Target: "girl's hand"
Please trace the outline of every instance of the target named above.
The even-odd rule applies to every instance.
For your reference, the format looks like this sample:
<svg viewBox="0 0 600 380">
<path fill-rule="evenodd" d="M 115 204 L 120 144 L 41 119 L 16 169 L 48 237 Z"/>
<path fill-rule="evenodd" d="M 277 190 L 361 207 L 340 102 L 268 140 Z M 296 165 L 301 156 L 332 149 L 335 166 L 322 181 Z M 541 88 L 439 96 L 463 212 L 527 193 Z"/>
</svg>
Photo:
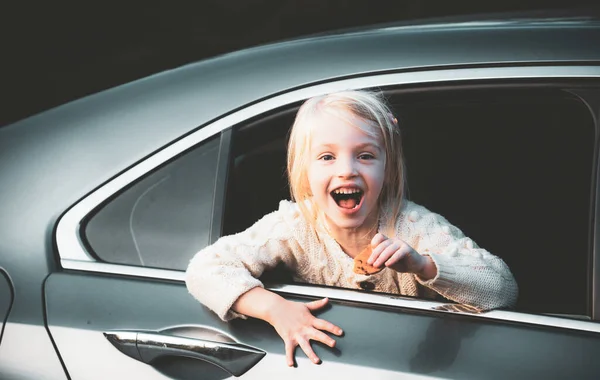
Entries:
<svg viewBox="0 0 600 380">
<path fill-rule="evenodd" d="M 325 298 L 320 300 L 304 303 L 283 300 L 272 307 L 266 320 L 272 325 L 283 340 L 285 345 L 286 357 L 288 366 L 294 366 L 294 353 L 296 346 L 299 346 L 313 363 L 318 364 L 321 362 L 313 350 L 309 341 L 312 340 L 320 342 L 330 347 L 335 347 L 336 341 L 322 331 L 326 331 L 339 336 L 342 334 L 342 329 L 327 321 L 315 317 L 312 312 L 324 307 L 327 303 L 329 299 Z"/>
<path fill-rule="evenodd" d="M 398 272 L 413 273 L 418 275 L 421 279 L 426 280 L 434 278 L 437 274 L 437 268 L 429 256 L 422 256 L 403 240 L 394 238 L 389 238 L 378 232 L 372 239 L 371 244 L 373 251 L 367 263 L 376 267 L 380 267 L 385 264 L 385 266 L 393 269 Z"/>
</svg>

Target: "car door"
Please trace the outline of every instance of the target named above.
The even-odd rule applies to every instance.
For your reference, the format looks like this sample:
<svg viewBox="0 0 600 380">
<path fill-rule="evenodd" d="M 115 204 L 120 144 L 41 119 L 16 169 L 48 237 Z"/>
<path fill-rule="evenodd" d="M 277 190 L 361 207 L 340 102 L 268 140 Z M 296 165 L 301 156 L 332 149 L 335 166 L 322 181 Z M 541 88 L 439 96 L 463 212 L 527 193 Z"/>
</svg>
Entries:
<svg viewBox="0 0 600 380">
<path fill-rule="evenodd" d="M 1 267 L 0 269 L 0 345 L 2 342 L 2 337 L 4 329 L 4 325 L 8 317 L 9 312 L 13 301 L 13 297 L 14 291 L 8 277 L 5 272 Z"/>
<path fill-rule="evenodd" d="M 371 76 L 321 84 L 271 98 L 229 115 L 180 140 L 128 170 L 79 202 L 62 217 L 56 230 L 56 244 L 64 271 L 51 274 L 45 284 L 48 328 L 71 378 L 222 379 L 237 376 L 247 379 L 278 378 L 477 378 L 595 378 L 600 372 L 600 364 L 595 358 L 600 352 L 600 329 L 594 320 L 592 293 L 587 280 L 593 273 L 588 265 L 592 252 L 585 242 L 575 246 L 576 263 L 563 279 L 574 292 L 571 299 L 559 299 L 564 293 L 534 296 L 544 288 L 537 281 L 544 281 L 552 290 L 561 289 L 541 272 L 528 272 L 532 257 L 506 257 L 519 280 L 538 275 L 525 283 L 526 304 L 520 305 L 522 312 L 500 310 L 477 314 L 447 302 L 365 292 L 361 289 L 340 289 L 287 282 L 275 276 L 267 287 L 288 299 L 303 302 L 329 296 L 332 305 L 318 315 L 345 329 L 335 348 L 312 344 L 323 364 L 314 366 L 299 349 L 296 353 L 297 368 L 286 367 L 283 343 L 270 324 L 253 319 L 224 322 L 189 295 L 182 280 L 186 262 L 199 249 L 224 234 L 245 228 L 257 215 L 273 207 L 285 191 L 284 177 L 276 177 L 281 170 L 281 151 L 290 118 L 300 102 L 310 96 L 346 88 L 384 88 L 393 96 L 397 91 L 407 114 L 446 89 L 445 81 L 462 81 L 465 86 L 486 85 L 487 100 L 500 98 L 498 91 L 516 76 L 528 76 L 539 81 L 576 74 L 582 78 L 600 75 L 598 68 L 544 67 L 471 69 L 447 70 Z M 460 218 L 461 210 L 452 210 L 453 202 L 443 201 L 443 193 L 428 194 L 428 177 L 417 178 L 413 198 Z M 407 132 L 406 144 L 413 144 L 412 162 L 422 153 L 420 169 L 435 168 L 439 161 L 427 161 L 428 146 L 417 142 L 424 134 Z M 589 160 L 582 171 L 590 175 L 595 169 L 593 141 L 590 147 L 571 146 L 571 152 L 583 152 L 581 160 Z M 402 97 L 413 84 L 436 83 L 424 97 Z M 583 118 L 595 136 L 595 121 L 589 109 L 598 110 L 597 105 L 576 96 L 585 109 Z M 475 234 L 498 244 L 500 233 L 474 224 Z M 591 238 L 588 214 L 582 228 L 579 219 L 573 224 L 584 240 Z M 476 160 L 468 144 L 459 147 L 452 145 L 465 162 Z M 596 185 L 588 179 L 576 191 L 595 191 Z M 560 270 L 560 263 L 539 266 L 553 272 Z M 572 207 L 589 212 L 592 202 Z M 538 156 L 534 145 L 521 144 L 520 150 L 530 149 Z M 451 132 L 440 137 L 458 143 Z M 470 212 L 479 210 L 480 202 L 469 207 Z M 498 80 L 497 86 L 489 86 L 490 77 Z M 472 220 L 468 218 L 457 223 L 468 226 Z M 450 186 L 447 179 L 435 186 Z M 483 170 L 482 178 L 494 178 Z M 568 94 L 562 87 L 555 90 L 562 94 Z M 566 166 L 562 172 L 569 173 L 573 168 Z M 499 245 L 502 253 L 512 250 Z M 495 173 L 502 168 L 486 168 Z"/>
</svg>

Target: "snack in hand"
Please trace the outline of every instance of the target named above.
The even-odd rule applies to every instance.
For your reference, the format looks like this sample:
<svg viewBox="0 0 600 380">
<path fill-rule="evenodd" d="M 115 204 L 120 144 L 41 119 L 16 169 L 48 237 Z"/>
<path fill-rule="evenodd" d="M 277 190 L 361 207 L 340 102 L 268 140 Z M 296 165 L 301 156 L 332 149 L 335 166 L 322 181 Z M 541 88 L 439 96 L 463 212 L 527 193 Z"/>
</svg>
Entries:
<svg viewBox="0 0 600 380">
<path fill-rule="evenodd" d="M 378 268 L 371 265 L 367 263 L 367 259 L 368 260 L 372 252 L 371 246 L 369 246 L 354 258 L 354 266 L 353 271 L 358 274 L 369 275 L 375 274 L 379 272 L 384 269 L 384 266 Z"/>
</svg>

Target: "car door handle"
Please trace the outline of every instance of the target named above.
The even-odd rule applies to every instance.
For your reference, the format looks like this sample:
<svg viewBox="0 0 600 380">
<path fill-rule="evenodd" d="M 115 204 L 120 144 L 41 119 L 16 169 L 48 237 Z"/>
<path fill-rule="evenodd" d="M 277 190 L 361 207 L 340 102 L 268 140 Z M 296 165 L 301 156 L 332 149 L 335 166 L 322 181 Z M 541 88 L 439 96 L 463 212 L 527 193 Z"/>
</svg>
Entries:
<svg viewBox="0 0 600 380">
<path fill-rule="evenodd" d="M 260 361 L 267 354 L 259 349 L 244 344 L 214 341 L 173 335 L 167 330 L 158 332 L 146 331 L 129 331 L 117 330 L 104 332 L 105 337 L 118 349 L 125 354 L 135 359 L 148 364 L 161 357 L 172 356 L 186 357 L 203 360 L 219 367 L 236 377 L 242 375 Z"/>
</svg>

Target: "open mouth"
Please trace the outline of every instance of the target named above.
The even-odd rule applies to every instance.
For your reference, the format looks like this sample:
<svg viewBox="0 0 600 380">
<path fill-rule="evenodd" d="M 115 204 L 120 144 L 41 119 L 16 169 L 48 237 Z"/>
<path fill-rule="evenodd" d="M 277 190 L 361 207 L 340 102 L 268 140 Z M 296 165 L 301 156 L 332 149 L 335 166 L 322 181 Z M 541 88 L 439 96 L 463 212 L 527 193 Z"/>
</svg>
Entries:
<svg viewBox="0 0 600 380">
<path fill-rule="evenodd" d="M 363 196 L 363 191 L 359 189 L 336 189 L 330 193 L 332 197 L 338 206 L 342 208 L 349 209 L 353 209 L 358 207 L 361 203 Z"/>
</svg>

